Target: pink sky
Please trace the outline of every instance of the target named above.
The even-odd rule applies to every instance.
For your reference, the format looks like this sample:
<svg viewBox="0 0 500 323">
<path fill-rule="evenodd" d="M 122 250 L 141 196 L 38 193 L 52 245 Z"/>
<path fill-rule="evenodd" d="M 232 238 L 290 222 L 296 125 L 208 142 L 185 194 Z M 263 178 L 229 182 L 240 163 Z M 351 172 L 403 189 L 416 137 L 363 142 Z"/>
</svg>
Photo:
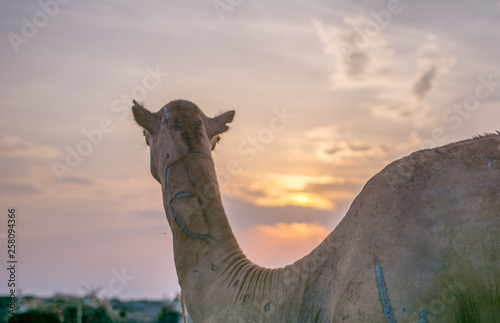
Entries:
<svg viewBox="0 0 500 323">
<path fill-rule="evenodd" d="M 229 221 L 245 253 L 259 265 L 279 267 L 303 257 L 335 228 L 366 181 L 390 162 L 421 148 L 433 147 L 499 129 L 500 69 L 498 62 L 500 31 L 500 4 L 493 2 L 459 2 L 403 1 L 391 8 L 386 1 L 357 2 L 329 1 L 260 2 L 244 0 L 222 12 L 209 1 L 132 2 L 50 1 L 0 3 L 1 54 L 0 97 L 0 204 L 4 211 L 0 218 L 1 262 L 6 263 L 7 208 L 18 208 L 18 283 L 23 293 L 50 295 L 56 292 L 83 294 L 90 288 L 101 288 L 101 295 L 126 298 L 174 296 L 179 290 L 173 262 L 171 235 L 162 207 L 160 187 L 149 173 L 149 153 L 140 129 L 132 119 L 130 110 L 132 96 L 154 111 L 173 99 L 181 98 L 195 102 L 209 116 L 230 109 L 236 110 L 235 120 L 213 154 Z M 117 276 L 128 277 L 121 286 L 112 285 Z M 7 281 L 6 271 L 1 271 L 0 280 Z M 0 293 L 6 293 L 6 284 L 0 284 Z"/>
</svg>

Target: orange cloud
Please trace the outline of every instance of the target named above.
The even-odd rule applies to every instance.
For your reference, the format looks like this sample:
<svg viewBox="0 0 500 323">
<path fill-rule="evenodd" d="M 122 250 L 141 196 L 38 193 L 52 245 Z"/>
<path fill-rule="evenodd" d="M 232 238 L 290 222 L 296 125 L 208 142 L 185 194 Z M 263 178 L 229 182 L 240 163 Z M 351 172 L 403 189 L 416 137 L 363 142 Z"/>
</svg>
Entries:
<svg viewBox="0 0 500 323">
<path fill-rule="evenodd" d="M 254 201 L 255 204 L 261 206 L 270 206 L 277 207 L 291 205 L 297 206 L 310 207 L 318 209 L 326 210 L 335 208 L 335 204 L 327 198 L 323 196 L 312 193 L 306 192 L 288 192 L 282 189 L 274 189 L 276 190 L 266 189 L 265 192 L 265 196 L 255 198 Z"/>
<path fill-rule="evenodd" d="M 276 238 L 285 240 L 287 239 L 295 241 L 298 239 L 305 239 L 309 240 L 312 239 L 316 240 L 319 238 L 324 239 L 329 232 L 329 231 L 318 222 L 317 221 L 312 223 L 277 223 L 273 226 L 267 225 L 260 225 L 256 226 L 256 230 L 262 234 L 272 238 Z"/>
<path fill-rule="evenodd" d="M 344 194 L 331 197 L 308 189 L 308 187 L 319 185 L 339 185 L 341 191 L 341 186 L 347 184 L 349 180 L 344 178 L 326 175 L 318 176 L 314 176 L 295 174 L 288 174 L 268 173 L 264 174 L 254 173 L 246 173 L 240 175 L 239 182 L 222 188 L 223 194 L 237 197 L 261 206 L 281 207 L 290 205 L 308 207 L 323 210 L 331 210 L 336 208 L 336 203 L 346 195 Z"/>
<path fill-rule="evenodd" d="M 229 184 L 221 187 L 223 195 L 226 195 L 239 198 L 252 203 L 257 206 L 270 207 L 298 206 L 302 207 L 313 208 L 319 210 L 332 210 L 336 209 L 338 204 L 353 197 L 352 189 L 358 190 L 357 186 L 364 182 L 364 180 L 348 177 L 339 177 L 327 175 L 307 175 L 297 174 L 275 173 L 242 172 L 238 177 L 238 181 L 234 181 Z"/>
<path fill-rule="evenodd" d="M 280 267 L 292 263 L 311 252 L 331 231 L 317 221 L 310 223 L 277 223 L 273 225 L 258 225 L 248 232 L 241 234 L 240 242 L 243 250 L 251 260 L 261 265 L 269 267 Z"/>
</svg>

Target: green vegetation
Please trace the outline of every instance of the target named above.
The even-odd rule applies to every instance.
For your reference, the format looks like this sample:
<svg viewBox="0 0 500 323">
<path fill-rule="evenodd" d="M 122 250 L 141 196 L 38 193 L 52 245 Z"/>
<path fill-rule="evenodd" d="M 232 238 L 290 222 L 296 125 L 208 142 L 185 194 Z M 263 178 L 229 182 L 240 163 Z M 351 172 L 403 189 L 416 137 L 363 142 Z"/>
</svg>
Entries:
<svg viewBox="0 0 500 323">
<path fill-rule="evenodd" d="M 61 322 L 57 314 L 53 313 L 48 313 L 41 311 L 36 310 L 32 310 L 20 314 L 16 314 L 10 317 L 8 321 L 10 323 L 32 323 L 30 322 L 37 323 L 59 323 Z"/>
<path fill-rule="evenodd" d="M 177 312 L 170 306 L 163 306 L 160 313 L 158 317 L 158 323 L 178 323 L 181 315 Z"/>
<path fill-rule="evenodd" d="M 181 309 L 177 298 L 173 300 L 154 301 L 150 300 L 137 300 L 125 301 L 117 299 L 105 300 L 97 299 L 95 293 L 82 297 L 67 295 L 57 294 L 51 297 L 46 297 L 24 296 L 17 300 L 17 307 L 16 314 L 10 316 L 5 309 L 8 308 L 9 301 L 9 297 L 0 297 L 0 323 L 32 322 L 41 323 L 152 323 L 158 322 L 161 323 L 180 323 L 181 315 L 175 308 Z"/>
</svg>

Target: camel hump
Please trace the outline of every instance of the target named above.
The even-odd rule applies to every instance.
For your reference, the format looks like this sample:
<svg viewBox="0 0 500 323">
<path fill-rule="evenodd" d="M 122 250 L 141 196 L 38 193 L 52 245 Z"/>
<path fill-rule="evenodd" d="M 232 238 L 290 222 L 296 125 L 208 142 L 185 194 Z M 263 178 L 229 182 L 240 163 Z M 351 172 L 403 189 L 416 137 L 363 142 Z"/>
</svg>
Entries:
<svg viewBox="0 0 500 323">
<path fill-rule="evenodd" d="M 487 134 L 489 135 L 480 136 L 467 140 L 432 149 L 420 150 L 390 164 L 380 173 L 384 178 L 391 191 L 396 191 L 402 189 L 408 184 L 416 180 L 427 181 L 430 176 L 443 171 L 448 173 L 453 171 L 463 173 L 470 173 L 495 170 L 500 164 L 500 135 L 496 134 Z"/>
<path fill-rule="evenodd" d="M 435 321 L 500 322 L 500 195 L 500 135 L 487 135 L 437 148 L 419 151 L 392 163 L 368 181 L 364 188 L 354 201 L 344 219 L 324 242 L 323 249 L 332 249 L 327 245 L 335 246 L 337 258 L 335 264 L 338 277 L 343 277 L 342 282 L 335 286 L 335 299 L 353 299 L 357 302 L 338 302 L 333 306 L 339 314 L 358 313 L 362 304 L 373 304 L 373 310 L 389 321 L 389 317 L 394 317 L 399 322 Z M 359 316 L 359 321 L 370 318 Z"/>
</svg>

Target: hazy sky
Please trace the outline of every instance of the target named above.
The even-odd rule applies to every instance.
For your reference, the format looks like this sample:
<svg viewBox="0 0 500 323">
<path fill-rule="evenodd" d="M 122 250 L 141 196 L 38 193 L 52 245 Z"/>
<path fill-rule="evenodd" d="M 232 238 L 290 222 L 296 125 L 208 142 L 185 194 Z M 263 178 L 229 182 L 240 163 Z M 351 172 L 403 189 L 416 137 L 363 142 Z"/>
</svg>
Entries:
<svg viewBox="0 0 500 323">
<path fill-rule="evenodd" d="M 149 152 L 143 137 L 130 112 L 131 96 L 155 111 L 171 100 L 180 98 L 193 101 L 209 116 L 230 109 L 236 110 L 236 118 L 213 155 L 229 220 L 244 252 L 258 264 L 275 267 L 288 264 L 308 253 L 337 225 L 366 181 L 390 162 L 421 148 L 433 147 L 500 129 L 500 1 L 255 1 L 247 0 L 185 1 L 0 1 L 0 206 L 1 264 L 6 264 L 7 208 L 18 208 L 18 282 L 22 292 L 48 295 L 58 292 L 85 294 L 88 288 L 100 288 L 103 296 L 160 298 L 177 294 L 178 288 L 173 260 L 172 237 L 163 210 L 160 185 L 149 174 Z M 0 293 L 6 293 L 6 283 L 0 284 Z M 2 269 L 0 279 L 5 282 L 7 272 Z"/>
</svg>

